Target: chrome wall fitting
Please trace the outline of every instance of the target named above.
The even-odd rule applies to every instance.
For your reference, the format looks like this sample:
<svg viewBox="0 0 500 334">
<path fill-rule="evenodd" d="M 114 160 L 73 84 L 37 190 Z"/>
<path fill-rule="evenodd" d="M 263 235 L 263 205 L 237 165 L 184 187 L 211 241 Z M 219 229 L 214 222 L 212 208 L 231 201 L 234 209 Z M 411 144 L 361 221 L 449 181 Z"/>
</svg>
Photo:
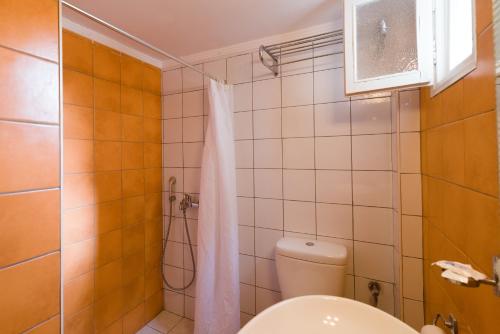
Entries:
<svg viewBox="0 0 500 334">
<path fill-rule="evenodd" d="M 458 334 L 458 323 L 455 317 L 451 314 L 449 315 L 447 319 L 445 319 L 440 315 L 442 314 L 437 314 L 433 322 L 433 324 L 435 327 L 440 319 L 443 321 L 444 326 L 450 329 L 451 333 L 452 334 Z"/>
<path fill-rule="evenodd" d="M 199 206 L 199 201 L 194 197 L 193 196 L 186 193 L 180 203 L 179 208 L 180 210 L 184 212 L 189 208 L 198 208 Z"/>
<path fill-rule="evenodd" d="M 378 298 L 380 294 L 381 290 L 381 287 L 379 283 L 375 281 L 370 281 L 368 284 L 368 288 L 370 292 L 371 296 L 371 302 L 372 306 L 377 307 L 378 307 Z"/>
</svg>

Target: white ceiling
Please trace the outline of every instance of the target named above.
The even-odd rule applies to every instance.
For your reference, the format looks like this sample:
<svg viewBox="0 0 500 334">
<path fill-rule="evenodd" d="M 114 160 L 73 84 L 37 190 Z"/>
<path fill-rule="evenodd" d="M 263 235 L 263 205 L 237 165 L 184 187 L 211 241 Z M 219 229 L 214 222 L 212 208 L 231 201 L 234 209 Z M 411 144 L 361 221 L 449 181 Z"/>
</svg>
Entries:
<svg viewBox="0 0 500 334">
<path fill-rule="evenodd" d="M 125 30 L 166 51 L 179 56 L 185 56 L 273 35 L 281 34 L 333 21 L 342 17 L 342 0 L 68 0 L 68 2 L 112 24 Z M 65 9 L 64 16 L 77 23 L 98 31 L 106 33 L 103 29 Z"/>
</svg>

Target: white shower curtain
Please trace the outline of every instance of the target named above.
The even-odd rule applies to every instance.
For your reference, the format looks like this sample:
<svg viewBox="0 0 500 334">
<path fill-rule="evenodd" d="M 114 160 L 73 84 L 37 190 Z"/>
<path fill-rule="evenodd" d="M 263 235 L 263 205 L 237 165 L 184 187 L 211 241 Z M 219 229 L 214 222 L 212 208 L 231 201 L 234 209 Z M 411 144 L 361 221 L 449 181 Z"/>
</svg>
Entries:
<svg viewBox="0 0 500 334">
<path fill-rule="evenodd" d="M 236 187 L 235 158 L 233 128 L 233 88 L 210 79 L 208 93 L 210 106 L 208 120 L 208 125 L 202 159 L 198 232 L 196 296 L 195 307 L 195 334 L 234 334 L 238 332 L 240 325 L 239 269 L 239 258 Z"/>
</svg>

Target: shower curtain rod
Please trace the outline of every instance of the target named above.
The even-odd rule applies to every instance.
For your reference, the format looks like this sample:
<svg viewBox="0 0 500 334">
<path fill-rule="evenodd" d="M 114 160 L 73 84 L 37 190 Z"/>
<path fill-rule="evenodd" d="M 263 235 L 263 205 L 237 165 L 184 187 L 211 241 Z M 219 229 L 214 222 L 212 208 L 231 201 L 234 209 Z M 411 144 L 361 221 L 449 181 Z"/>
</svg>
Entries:
<svg viewBox="0 0 500 334">
<path fill-rule="evenodd" d="M 224 81 L 225 84 L 226 81 L 215 77 L 201 70 L 180 58 L 166 52 L 143 40 L 115 26 L 87 12 L 76 6 L 65 1 L 61 0 L 61 4 L 71 9 L 108 28 L 123 35 L 139 44 L 148 48 L 160 54 L 185 66 L 207 77 L 216 81 Z"/>
</svg>

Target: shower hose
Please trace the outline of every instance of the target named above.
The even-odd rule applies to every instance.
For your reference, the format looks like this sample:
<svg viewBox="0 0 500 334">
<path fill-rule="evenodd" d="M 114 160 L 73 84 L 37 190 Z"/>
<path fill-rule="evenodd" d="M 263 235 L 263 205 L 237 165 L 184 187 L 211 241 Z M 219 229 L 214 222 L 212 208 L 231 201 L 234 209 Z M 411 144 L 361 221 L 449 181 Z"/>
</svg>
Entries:
<svg viewBox="0 0 500 334">
<path fill-rule="evenodd" d="M 196 275 L 196 267 L 194 253 L 189 231 L 187 223 L 186 211 L 189 206 L 185 201 L 185 199 L 183 199 L 180 204 L 180 208 L 183 213 L 183 220 L 186 233 L 188 241 L 191 259 L 192 263 L 193 273 L 192 277 L 189 283 L 180 287 L 175 287 L 170 284 L 167 279 L 165 274 L 165 270 L 161 270 L 164 283 L 170 289 L 176 291 L 182 291 L 186 289 L 192 285 L 195 279 Z M 167 251 L 167 242 L 168 242 L 172 224 L 173 203 L 175 202 L 176 196 L 172 194 L 171 189 L 169 192 L 169 209 L 170 207 L 169 216 L 169 222 L 168 226 L 163 247 L 162 258 L 162 269 L 165 262 L 166 255 Z"/>
</svg>

